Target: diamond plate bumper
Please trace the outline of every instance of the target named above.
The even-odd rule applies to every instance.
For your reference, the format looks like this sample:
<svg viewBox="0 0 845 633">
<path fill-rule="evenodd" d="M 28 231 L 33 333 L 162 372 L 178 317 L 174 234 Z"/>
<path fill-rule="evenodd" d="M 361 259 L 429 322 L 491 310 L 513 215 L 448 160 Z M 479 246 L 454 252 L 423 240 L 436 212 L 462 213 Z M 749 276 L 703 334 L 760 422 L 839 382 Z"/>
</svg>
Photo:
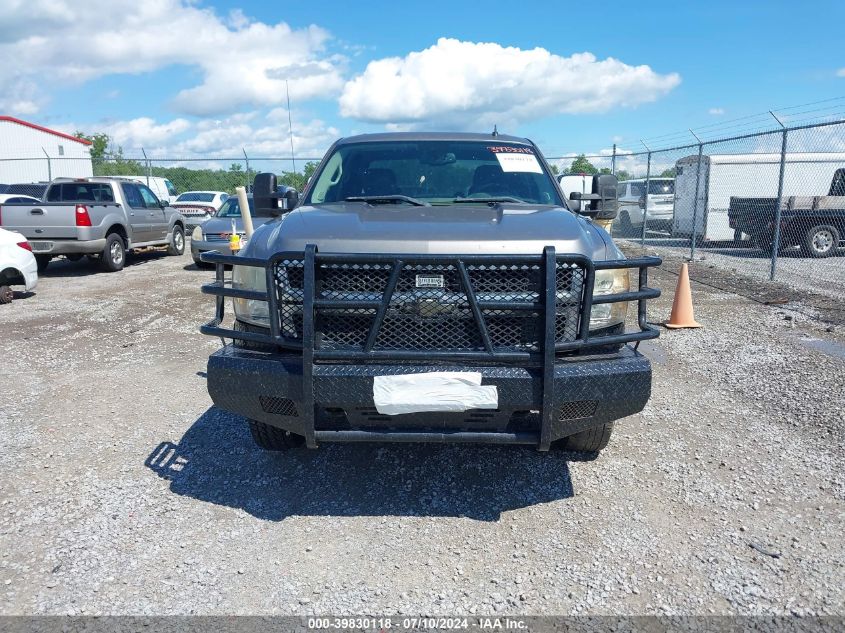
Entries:
<svg viewBox="0 0 845 633">
<path fill-rule="evenodd" d="M 314 414 L 309 416 L 310 401 L 304 379 L 303 355 L 298 353 L 271 353 L 249 350 L 227 345 L 208 358 L 208 389 L 214 403 L 222 409 L 312 438 L 312 445 L 324 441 L 420 441 L 542 444 L 540 412 L 544 405 L 544 367 L 482 366 L 467 364 L 377 364 L 319 363 L 313 365 L 312 384 Z M 650 396 L 651 368 L 648 358 L 625 346 L 618 354 L 560 358 L 554 363 L 549 407 L 553 410 L 547 438 L 553 441 L 602 423 L 609 422 L 641 411 Z M 497 385 L 500 406 L 497 411 L 382 416 L 375 412 L 372 393 L 373 376 L 424 372 L 428 371 L 480 371 L 484 384 Z M 283 410 L 267 403 L 287 402 Z"/>
</svg>

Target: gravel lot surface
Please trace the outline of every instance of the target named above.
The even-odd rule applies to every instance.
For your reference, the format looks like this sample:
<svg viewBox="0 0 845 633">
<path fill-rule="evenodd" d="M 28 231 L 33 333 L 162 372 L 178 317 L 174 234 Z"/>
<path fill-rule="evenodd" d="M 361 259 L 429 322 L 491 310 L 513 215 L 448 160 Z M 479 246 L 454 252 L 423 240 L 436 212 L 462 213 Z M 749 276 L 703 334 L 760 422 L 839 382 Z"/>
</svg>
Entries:
<svg viewBox="0 0 845 633">
<path fill-rule="evenodd" d="M 792 248 L 781 254 L 777 259 L 775 279 L 792 287 L 823 294 L 841 300 L 845 300 L 845 249 L 839 249 L 838 253 L 832 257 L 815 259 L 802 256 L 796 249 Z M 696 248 L 696 258 L 725 270 L 768 281 L 770 277 L 771 256 L 753 247 L 717 246 L 707 246 Z M 682 240 L 666 236 L 656 237 L 649 235 L 646 240 L 646 246 L 663 252 L 681 256 L 690 256 L 690 239 Z M 640 240 L 625 240 L 638 245 Z"/>
<path fill-rule="evenodd" d="M 525 613 L 531 614 L 845 614 L 845 474 L 845 328 L 810 318 L 801 302 L 772 306 L 695 283 L 696 316 L 705 329 L 669 332 L 644 347 L 654 364 L 654 393 L 645 411 L 619 423 L 609 448 L 593 461 L 579 461 L 571 454 L 512 447 L 396 445 L 335 445 L 274 455 L 254 448 L 244 421 L 211 407 L 204 380 L 205 361 L 220 342 L 197 334 L 198 323 L 211 317 L 212 303 L 197 290 L 213 273 L 197 270 L 188 259 L 153 253 L 134 256 L 125 271 L 107 275 L 84 263 L 53 262 L 34 293 L 0 308 L 0 337 L 3 343 L 0 401 L 0 614 L 379 614 Z M 672 262 L 651 279 L 665 291 L 652 310 L 654 321 L 667 317 L 676 278 Z"/>
</svg>

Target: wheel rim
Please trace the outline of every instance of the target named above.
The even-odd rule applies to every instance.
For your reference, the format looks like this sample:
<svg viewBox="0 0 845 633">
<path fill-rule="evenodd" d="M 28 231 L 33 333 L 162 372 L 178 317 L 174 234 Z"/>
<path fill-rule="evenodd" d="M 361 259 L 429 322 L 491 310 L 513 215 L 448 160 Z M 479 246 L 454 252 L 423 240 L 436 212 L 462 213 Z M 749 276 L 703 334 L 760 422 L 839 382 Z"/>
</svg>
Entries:
<svg viewBox="0 0 845 633">
<path fill-rule="evenodd" d="M 177 231 L 175 234 L 174 239 L 175 248 L 179 251 L 182 251 L 184 243 L 184 238 L 181 232 Z"/>
<path fill-rule="evenodd" d="M 812 238 L 812 246 L 815 252 L 820 253 L 825 253 L 829 251 L 833 245 L 833 233 L 827 229 L 822 229 L 815 232 Z"/>
<path fill-rule="evenodd" d="M 123 259 L 123 250 L 119 242 L 116 241 L 111 244 L 110 248 L 110 252 L 111 258 L 114 264 L 120 264 Z"/>
<path fill-rule="evenodd" d="M 2 295 L 0 295 L 0 300 L 1 298 L 3 303 L 8 303 L 12 301 L 13 295 L 13 291 L 8 286 L 2 290 Z"/>
</svg>

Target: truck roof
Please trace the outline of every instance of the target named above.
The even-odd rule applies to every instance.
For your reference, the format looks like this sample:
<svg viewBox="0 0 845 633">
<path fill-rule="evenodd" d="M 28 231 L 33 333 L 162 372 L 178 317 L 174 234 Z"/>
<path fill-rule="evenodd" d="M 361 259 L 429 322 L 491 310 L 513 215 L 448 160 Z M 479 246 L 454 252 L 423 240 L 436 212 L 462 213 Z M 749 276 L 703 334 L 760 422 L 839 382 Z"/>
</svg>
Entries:
<svg viewBox="0 0 845 633">
<path fill-rule="evenodd" d="M 506 142 L 528 144 L 533 144 L 529 139 L 499 134 L 485 133 L 431 132 L 397 132 L 395 133 L 376 133 L 359 135 L 343 138 L 336 142 L 338 146 L 347 144 L 358 143 L 393 141 L 399 142 L 416 141 L 442 141 L 451 140 L 497 142 Z"/>
</svg>

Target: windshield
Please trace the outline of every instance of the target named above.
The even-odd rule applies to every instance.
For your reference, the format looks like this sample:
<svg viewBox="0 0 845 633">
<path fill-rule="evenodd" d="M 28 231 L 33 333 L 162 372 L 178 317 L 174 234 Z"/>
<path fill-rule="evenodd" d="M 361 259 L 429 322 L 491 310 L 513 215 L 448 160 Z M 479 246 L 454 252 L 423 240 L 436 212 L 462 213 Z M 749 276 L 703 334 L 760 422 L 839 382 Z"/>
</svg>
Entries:
<svg viewBox="0 0 845 633">
<path fill-rule="evenodd" d="M 448 141 L 392 141 L 340 145 L 329 157 L 310 190 L 305 204 L 341 203 L 349 198 L 391 196 L 392 202 L 401 203 L 411 200 L 431 204 L 452 204 L 460 198 L 479 199 L 508 198 L 512 201 L 548 205 L 563 205 L 553 181 L 530 145 L 479 141 L 452 140 Z"/>
<path fill-rule="evenodd" d="M 198 192 L 190 192 L 179 195 L 176 202 L 213 202 L 215 195 L 214 193 Z"/>
<path fill-rule="evenodd" d="M 238 217 L 242 215 L 237 197 L 234 196 L 227 199 L 225 203 L 221 207 L 215 217 L 225 217 L 223 218 Z M 262 212 L 256 212 L 254 206 L 253 198 L 248 198 L 250 212 L 253 217 L 271 217 L 272 214 L 268 211 Z"/>
</svg>

